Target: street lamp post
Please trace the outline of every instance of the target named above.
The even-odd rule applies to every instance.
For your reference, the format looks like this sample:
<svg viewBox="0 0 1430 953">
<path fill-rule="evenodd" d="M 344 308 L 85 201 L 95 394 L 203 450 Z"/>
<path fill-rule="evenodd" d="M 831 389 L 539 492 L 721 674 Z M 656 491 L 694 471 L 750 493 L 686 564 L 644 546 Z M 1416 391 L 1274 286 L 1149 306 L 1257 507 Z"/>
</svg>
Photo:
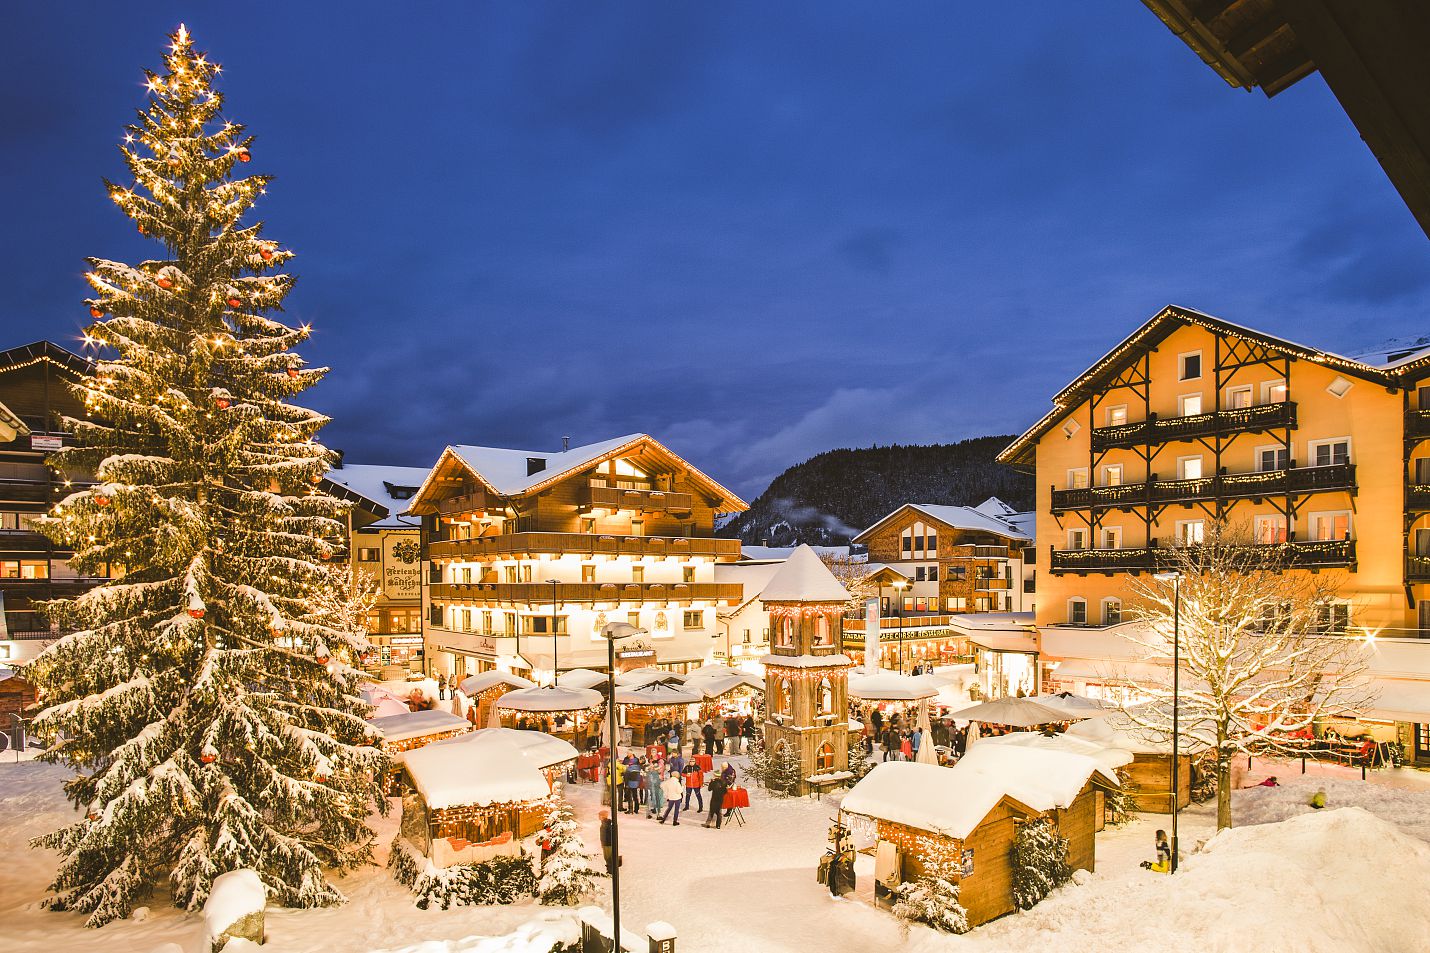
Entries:
<svg viewBox="0 0 1430 953">
<path fill-rule="evenodd" d="M 555 579 L 550 579 L 546 582 L 552 586 L 552 599 L 551 624 L 553 644 L 552 677 L 551 685 L 556 686 L 559 669 L 558 662 L 557 608 L 557 594 L 559 581 Z"/>
<path fill-rule="evenodd" d="M 1154 574 L 1155 579 L 1162 582 L 1172 582 L 1174 591 L 1173 610 L 1173 689 L 1171 773 L 1171 787 L 1172 811 L 1169 873 L 1175 873 L 1178 866 L 1179 841 L 1178 835 L 1179 797 L 1179 648 L 1180 583 L 1182 579 L 1182 572 L 1173 571 Z"/>
<path fill-rule="evenodd" d="M 619 795 L 616 779 L 616 770 L 618 733 L 614 693 L 615 641 L 647 633 L 646 631 L 622 622 L 611 622 L 602 627 L 601 634 L 608 644 L 608 703 L 607 718 L 609 726 L 609 754 L 607 766 L 607 775 L 610 798 L 611 844 L 612 859 L 610 867 L 612 882 L 612 951 L 621 951 L 619 899 L 620 858 L 618 833 Z"/>
<path fill-rule="evenodd" d="M 903 600 L 902 593 L 908 584 L 906 580 L 896 580 L 892 584 L 896 590 L 898 603 L 897 609 L 898 623 L 898 670 L 901 675 L 904 669 L 903 630 Z"/>
</svg>

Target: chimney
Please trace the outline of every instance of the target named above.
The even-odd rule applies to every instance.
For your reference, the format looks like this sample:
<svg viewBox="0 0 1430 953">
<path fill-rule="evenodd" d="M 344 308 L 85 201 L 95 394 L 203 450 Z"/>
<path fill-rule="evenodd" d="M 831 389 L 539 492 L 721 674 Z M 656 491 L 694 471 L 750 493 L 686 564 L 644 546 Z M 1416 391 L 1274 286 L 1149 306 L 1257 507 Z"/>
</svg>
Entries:
<svg viewBox="0 0 1430 953">
<path fill-rule="evenodd" d="M 340 449 L 334 449 L 333 452 L 335 459 L 332 468 L 339 470 L 343 468 L 344 457 L 345 455 L 344 451 Z"/>
<path fill-rule="evenodd" d="M 543 471 L 546 467 L 546 459 L 539 457 L 528 457 L 526 461 L 527 463 L 527 475 L 529 476 Z"/>
<path fill-rule="evenodd" d="M 570 447 L 570 439 L 569 435 L 567 435 L 562 437 L 563 447 L 563 452 L 569 451 Z"/>
</svg>

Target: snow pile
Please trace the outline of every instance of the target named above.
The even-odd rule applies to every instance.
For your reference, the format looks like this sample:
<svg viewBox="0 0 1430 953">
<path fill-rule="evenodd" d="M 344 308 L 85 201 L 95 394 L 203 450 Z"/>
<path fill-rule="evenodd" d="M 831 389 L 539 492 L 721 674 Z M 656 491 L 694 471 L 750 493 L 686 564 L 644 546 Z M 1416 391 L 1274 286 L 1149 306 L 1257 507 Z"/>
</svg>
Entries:
<svg viewBox="0 0 1430 953">
<path fill-rule="evenodd" d="M 1350 778 L 1298 776 L 1278 776 L 1280 787 L 1257 786 L 1235 791 L 1233 795 L 1233 821 L 1238 826 L 1273 823 L 1304 814 L 1319 813 L 1308 803 L 1318 790 L 1326 793 L 1326 808 L 1361 807 L 1393 820 L 1404 832 L 1430 843 L 1430 791 L 1400 789 Z"/>
<path fill-rule="evenodd" d="M 215 878 L 210 894 L 203 907 L 203 917 L 206 934 L 209 940 L 216 939 L 244 917 L 264 911 L 266 903 L 266 890 L 257 872 L 250 869 L 239 869 L 222 874 Z"/>
<path fill-rule="evenodd" d="M 508 935 L 493 937 L 471 936 L 456 940 L 431 940 L 393 950 L 379 951 L 374 953 L 547 953 L 579 944 L 580 928 L 576 919 L 568 914 L 549 913 L 539 918 L 525 922 Z"/>
<path fill-rule="evenodd" d="M 1030 912 L 988 924 L 969 937 L 971 950 L 1051 949 L 1105 953 L 1206 953 L 1210 950 L 1294 950 L 1298 953 L 1375 953 L 1430 949 L 1430 910 L 1405 900 L 1418 895 L 1430 876 L 1430 845 L 1400 831 L 1395 825 L 1356 807 L 1297 817 L 1279 824 L 1232 829 L 1213 838 L 1202 852 L 1187 857 L 1175 878 L 1151 873 L 1134 879 L 1094 877 L 1088 885 L 1057 890 Z M 928 933 L 907 947 L 910 953 L 931 953 L 949 948 Z"/>
</svg>

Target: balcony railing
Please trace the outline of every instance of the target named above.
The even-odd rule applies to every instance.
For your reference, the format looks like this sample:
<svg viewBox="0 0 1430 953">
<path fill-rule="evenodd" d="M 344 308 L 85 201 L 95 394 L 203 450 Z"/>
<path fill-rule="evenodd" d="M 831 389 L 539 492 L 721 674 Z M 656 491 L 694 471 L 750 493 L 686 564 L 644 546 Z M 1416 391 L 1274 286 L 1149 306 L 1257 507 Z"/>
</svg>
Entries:
<svg viewBox="0 0 1430 953">
<path fill-rule="evenodd" d="M 588 501 L 590 506 L 611 509 L 645 512 L 690 512 L 693 504 L 693 494 L 649 489 L 632 489 L 599 485 L 591 485 L 589 489 Z"/>
<path fill-rule="evenodd" d="M 1093 452 L 1175 441 L 1184 441 L 1240 433 L 1251 433 L 1296 425 L 1296 404 L 1288 401 L 1188 416 L 1162 418 L 1152 415 L 1146 421 L 1092 429 L 1091 444 Z"/>
<path fill-rule="evenodd" d="M 1418 554 L 1407 554 L 1405 558 L 1405 577 L 1407 581 L 1430 581 L 1430 555 Z"/>
<path fill-rule="evenodd" d="M 743 585 L 736 583 L 558 583 L 555 587 L 555 598 L 561 603 L 677 602 L 704 601 L 739 602 L 743 597 Z M 436 601 L 517 604 L 549 604 L 553 596 L 553 586 L 548 583 L 449 583 L 435 584 L 430 587 L 430 598 Z"/>
<path fill-rule="evenodd" d="M 981 591 L 1006 591 L 1011 590 L 1012 586 L 1011 581 L 1005 578 L 995 577 L 987 577 L 985 578 L 975 578 L 974 583 L 974 589 Z"/>
<path fill-rule="evenodd" d="M 437 510 L 440 515 L 449 516 L 485 510 L 489 505 L 486 493 L 477 489 L 469 493 L 444 499 L 437 503 Z"/>
<path fill-rule="evenodd" d="M 1430 510 L 1430 484 L 1413 483 L 1406 485 L 1406 505 L 1408 509 L 1425 510 Z"/>
<path fill-rule="evenodd" d="M 1322 466 L 1223 474 L 1196 479 L 1166 481 L 1156 480 L 1107 486 L 1085 487 L 1052 491 L 1052 509 L 1056 512 L 1074 509 L 1132 507 L 1164 503 L 1219 499 L 1233 499 L 1337 491 L 1352 491 L 1356 488 L 1354 463 Z"/>
<path fill-rule="evenodd" d="M 433 542 L 429 544 L 429 556 L 435 560 L 456 559 L 473 560 L 534 555 L 571 555 L 584 556 L 607 555 L 652 556 L 694 556 L 737 559 L 741 552 L 741 540 L 709 537 L 640 537 L 569 533 L 520 532 L 482 538 Z"/>
<path fill-rule="evenodd" d="M 1406 412 L 1405 421 L 1405 427 L 1406 435 L 1410 437 L 1430 437 L 1430 409 L 1413 409 Z"/>
<path fill-rule="evenodd" d="M 943 547 L 943 555 L 947 558 L 986 559 L 1008 559 L 1010 554 L 1008 546 L 963 544 Z M 906 553 L 904 558 L 916 558 L 910 556 Z"/>
<path fill-rule="evenodd" d="M 1051 568 L 1052 572 L 1142 572 L 1173 568 L 1177 561 L 1177 545 L 1112 549 L 1051 550 Z M 1266 545 L 1268 553 L 1283 546 L 1287 548 L 1284 554 L 1286 565 L 1297 568 L 1323 568 L 1352 566 L 1356 560 L 1355 540 L 1311 540 Z M 1430 557 L 1425 564 L 1430 568 Z"/>
</svg>

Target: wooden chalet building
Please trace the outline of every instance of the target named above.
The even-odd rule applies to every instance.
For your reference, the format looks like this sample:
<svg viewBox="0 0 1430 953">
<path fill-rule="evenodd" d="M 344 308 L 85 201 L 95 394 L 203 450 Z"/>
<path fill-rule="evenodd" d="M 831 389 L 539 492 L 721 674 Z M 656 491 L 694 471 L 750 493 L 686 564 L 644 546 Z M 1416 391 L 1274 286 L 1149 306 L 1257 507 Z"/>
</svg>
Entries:
<svg viewBox="0 0 1430 953">
<path fill-rule="evenodd" d="M 86 417 L 84 403 L 70 392 L 70 386 L 94 370 L 90 361 L 52 342 L 42 341 L 0 352 L 0 611 L 0 663 L 28 661 L 59 634 L 40 614 L 36 605 L 48 599 L 72 597 L 105 580 L 77 576 L 68 566 L 69 550 L 61 549 L 30 527 L 30 520 L 45 513 L 65 495 L 86 484 L 81 474 L 59 474 L 44 463 L 48 454 L 63 447 L 69 438 L 61 424 L 61 417 Z"/>
<path fill-rule="evenodd" d="M 1000 461 L 1036 473 L 1039 558 L 1035 616 L 1042 658 L 1057 687 L 1102 697 L 1120 694 L 1133 649 L 1115 630 L 1129 623 L 1124 606 L 1128 576 L 1157 570 L 1168 547 L 1196 545 L 1216 519 L 1248 528 L 1259 544 L 1289 546 L 1295 571 L 1344 573 L 1340 600 L 1323 608 L 1327 634 L 1373 639 L 1372 669 L 1380 699 L 1365 714 L 1379 740 L 1402 740 L 1417 760 L 1430 762 L 1430 346 L 1408 346 L 1350 359 L 1173 305 L 1161 311 L 1053 397 L 1054 408 L 999 456 Z"/>
<path fill-rule="evenodd" d="M 657 665 L 680 673 L 709 660 L 717 633 L 716 609 L 741 602 L 741 586 L 715 582 L 715 564 L 740 559 L 740 541 L 713 537 L 716 514 L 745 510 L 747 504 L 649 435 L 635 434 L 555 452 L 464 446 L 448 446 L 410 502 L 408 513 L 421 517 L 427 559 L 425 648 L 429 673 L 460 677 L 500 667 L 547 683 L 555 672 L 578 668 L 606 668 L 607 652 L 599 631 L 608 621 L 625 621 L 649 631 L 648 641 L 619 645 L 623 666 Z"/>
</svg>

